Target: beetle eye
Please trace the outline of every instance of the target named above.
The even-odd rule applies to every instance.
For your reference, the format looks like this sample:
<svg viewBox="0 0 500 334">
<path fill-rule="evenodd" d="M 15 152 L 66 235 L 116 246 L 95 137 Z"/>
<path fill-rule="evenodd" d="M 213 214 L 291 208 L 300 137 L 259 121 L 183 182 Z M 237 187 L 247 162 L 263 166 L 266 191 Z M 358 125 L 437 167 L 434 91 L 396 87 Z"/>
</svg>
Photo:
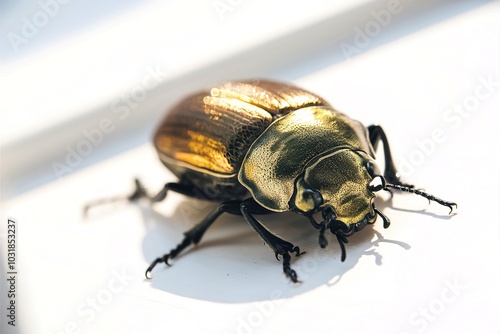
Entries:
<svg viewBox="0 0 500 334">
<path fill-rule="evenodd" d="M 386 183 L 384 177 L 381 175 L 377 175 L 370 183 L 368 186 L 368 189 L 373 192 L 376 192 L 386 188 Z"/>
<path fill-rule="evenodd" d="M 323 198 L 320 192 L 310 189 L 306 189 L 302 192 L 302 196 L 303 200 L 313 207 L 313 211 L 320 207 L 324 202 Z"/>
</svg>

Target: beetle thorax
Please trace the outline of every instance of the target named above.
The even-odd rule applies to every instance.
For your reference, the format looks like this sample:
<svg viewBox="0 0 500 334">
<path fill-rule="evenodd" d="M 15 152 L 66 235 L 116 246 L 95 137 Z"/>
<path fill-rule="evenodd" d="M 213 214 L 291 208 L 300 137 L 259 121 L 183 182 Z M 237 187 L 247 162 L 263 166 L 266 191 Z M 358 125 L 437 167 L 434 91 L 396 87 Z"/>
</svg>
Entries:
<svg viewBox="0 0 500 334">
<path fill-rule="evenodd" d="M 343 162 L 333 158 L 337 162 L 331 166 L 322 166 L 320 160 L 342 151 L 373 153 L 366 130 L 360 123 L 349 118 L 330 107 L 323 106 L 319 107 L 307 107 L 296 110 L 274 121 L 255 141 L 251 146 L 242 162 L 238 177 L 239 182 L 249 190 L 255 200 L 262 206 L 272 211 L 279 212 L 295 210 L 290 201 L 296 192 L 295 186 L 298 179 L 308 172 L 313 172 L 312 180 L 317 179 L 319 183 L 325 180 L 329 182 L 321 188 L 338 190 L 344 180 L 364 183 L 365 174 L 362 180 L 355 179 L 362 172 L 356 169 L 362 167 L 363 161 L 349 161 Z M 324 197 L 335 203 L 339 203 L 331 196 Z M 326 173 L 323 180 L 321 173 Z M 321 166 L 310 166 L 315 163 Z M 316 198 L 312 203 L 317 203 Z"/>
</svg>

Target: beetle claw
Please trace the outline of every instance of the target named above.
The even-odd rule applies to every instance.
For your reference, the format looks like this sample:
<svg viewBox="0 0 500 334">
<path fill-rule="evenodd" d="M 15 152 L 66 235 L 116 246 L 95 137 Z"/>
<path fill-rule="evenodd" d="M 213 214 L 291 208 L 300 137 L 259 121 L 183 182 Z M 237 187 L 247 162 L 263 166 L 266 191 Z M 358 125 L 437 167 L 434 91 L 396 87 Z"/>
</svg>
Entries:
<svg viewBox="0 0 500 334">
<path fill-rule="evenodd" d="M 154 260 L 147 269 L 145 273 L 145 275 L 147 279 L 151 279 L 151 273 L 153 269 L 158 263 L 162 262 L 162 258 L 158 258 Z"/>
<path fill-rule="evenodd" d="M 297 246 L 296 246 L 292 249 L 291 253 L 294 253 L 295 251 L 295 256 L 297 257 L 305 253 L 305 251 L 301 252 L 299 247 Z"/>
<path fill-rule="evenodd" d="M 458 205 L 456 203 L 452 202 L 450 204 L 449 202 L 446 206 L 451 209 L 450 210 L 449 214 L 451 214 L 453 211 L 453 206 L 456 210 L 458 207 Z"/>
<path fill-rule="evenodd" d="M 147 269 L 145 273 L 145 275 L 147 279 L 151 279 L 151 273 L 155 266 L 158 264 L 163 262 L 164 263 L 168 266 L 170 266 L 170 263 L 169 265 L 168 260 L 170 256 L 170 254 L 167 254 L 162 257 L 160 257 L 154 260 Z"/>
</svg>

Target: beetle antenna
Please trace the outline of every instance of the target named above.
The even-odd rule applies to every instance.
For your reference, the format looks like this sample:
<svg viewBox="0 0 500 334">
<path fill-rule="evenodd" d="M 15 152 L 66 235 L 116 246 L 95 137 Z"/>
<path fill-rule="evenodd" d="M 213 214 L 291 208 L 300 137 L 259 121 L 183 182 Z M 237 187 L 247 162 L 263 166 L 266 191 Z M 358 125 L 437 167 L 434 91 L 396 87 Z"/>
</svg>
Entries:
<svg viewBox="0 0 500 334">
<path fill-rule="evenodd" d="M 396 190 L 404 191 L 418 195 L 423 197 L 429 200 L 429 201 L 433 201 L 438 203 L 449 208 L 450 210 L 449 214 L 451 214 L 453 210 L 453 207 L 457 208 L 457 204 L 456 203 L 443 200 L 425 192 L 417 189 L 406 186 L 395 184 L 386 183 L 384 187 L 384 191 L 387 188 L 398 189 Z"/>
</svg>

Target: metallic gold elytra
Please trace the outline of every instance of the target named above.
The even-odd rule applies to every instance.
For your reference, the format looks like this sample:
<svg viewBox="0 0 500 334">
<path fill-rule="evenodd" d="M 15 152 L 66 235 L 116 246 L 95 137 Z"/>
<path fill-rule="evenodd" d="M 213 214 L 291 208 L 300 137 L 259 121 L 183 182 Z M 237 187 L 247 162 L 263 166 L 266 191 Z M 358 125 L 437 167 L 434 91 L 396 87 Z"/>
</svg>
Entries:
<svg viewBox="0 0 500 334">
<path fill-rule="evenodd" d="M 211 86 L 208 90 L 194 94 L 182 100 L 171 109 L 159 126 L 155 134 L 154 143 L 162 162 L 180 179 L 188 178 L 198 186 L 204 187 L 206 183 L 222 184 L 226 186 L 233 182 L 232 186 L 243 190 L 243 187 L 234 176 L 238 173 L 248 150 L 252 144 L 268 127 L 272 122 L 297 109 L 312 106 L 326 105 L 324 100 L 316 95 L 295 86 L 263 80 L 242 82 L 228 82 Z M 255 172 L 263 165 L 267 165 L 267 161 L 258 161 Z M 251 163 L 246 169 L 252 170 Z"/>
<path fill-rule="evenodd" d="M 214 97 L 218 97 L 220 94 L 220 90 L 217 88 L 212 88 L 210 92 L 210 95 Z"/>
<path fill-rule="evenodd" d="M 226 148 L 221 142 L 200 133 L 193 131 L 186 131 L 189 138 L 187 145 L 190 153 L 177 152 L 173 157 L 179 160 L 196 166 L 210 170 L 216 170 L 225 173 L 229 173 L 233 170 L 226 157 Z"/>
<path fill-rule="evenodd" d="M 268 111 L 281 111 L 290 108 L 298 108 L 309 105 L 319 105 L 323 103 L 322 99 L 315 95 L 299 88 L 291 86 L 282 86 L 279 90 L 275 84 L 263 81 L 257 84 L 253 83 L 232 82 L 222 84 L 211 90 L 211 96 L 224 97 L 246 102 L 253 105 L 258 106 Z"/>
<path fill-rule="evenodd" d="M 157 136 L 155 140 L 155 145 L 159 151 L 162 150 L 164 151 L 173 145 L 173 138 L 169 136 Z"/>
<path fill-rule="evenodd" d="M 212 96 L 206 96 L 203 100 L 205 106 L 203 111 L 209 116 L 210 120 L 225 118 L 223 121 L 231 120 L 234 122 L 242 122 L 238 119 L 243 117 L 247 120 L 265 120 L 270 123 L 271 121 L 271 115 L 266 111 L 247 102 L 230 98 L 221 94 L 221 96 L 214 97 Z"/>
</svg>

